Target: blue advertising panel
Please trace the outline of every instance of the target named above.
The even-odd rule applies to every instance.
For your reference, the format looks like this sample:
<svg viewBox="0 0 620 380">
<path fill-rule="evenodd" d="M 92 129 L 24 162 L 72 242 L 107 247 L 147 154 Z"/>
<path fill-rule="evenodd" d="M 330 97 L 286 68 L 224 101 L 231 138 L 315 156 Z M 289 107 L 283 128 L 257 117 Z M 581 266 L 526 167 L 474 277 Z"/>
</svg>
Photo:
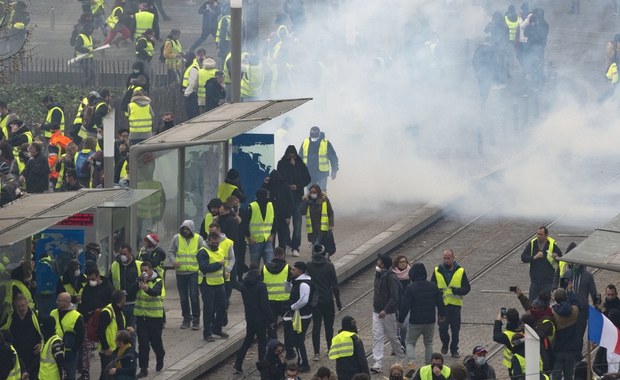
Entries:
<svg viewBox="0 0 620 380">
<path fill-rule="evenodd" d="M 275 168 L 274 147 L 274 138 L 273 134 L 256 134 L 246 133 L 232 139 L 232 168 L 236 169 L 240 175 L 241 186 L 246 195 L 246 202 L 241 205 L 244 207 L 255 199 L 255 193 L 262 184 L 265 177 Z"/>
</svg>

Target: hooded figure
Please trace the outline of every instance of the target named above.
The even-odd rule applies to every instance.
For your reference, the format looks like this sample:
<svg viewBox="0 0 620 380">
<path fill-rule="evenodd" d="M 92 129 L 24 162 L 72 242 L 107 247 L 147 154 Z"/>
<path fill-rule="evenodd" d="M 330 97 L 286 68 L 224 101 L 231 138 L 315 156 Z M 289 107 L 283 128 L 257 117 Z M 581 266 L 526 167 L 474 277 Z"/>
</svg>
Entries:
<svg viewBox="0 0 620 380">
<path fill-rule="evenodd" d="M 226 202 L 230 196 L 236 196 L 241 203 L 245 202 L 246 196 L 244 192 L 241 187 L 239 172 L 236 169 L 232 168 L 228 170 L 228 171 L 224 182 L 219 184 L 218 189 L 217 196 L 222 202 Z"/>
<path fill-rule="evenodd" d="M 151 104 L 151 99 L 141 90 L 136 90 L 133 95 L 125 113 L 126 117 L 128 118 L 130 135 L 129 134 L 130 144 L 132 146 L 153 136 L 153 123 L 154 113 Z"/>
<path fill-rule="evenodd" d="M 353 346 L 353 351 L 352 355 L 346 356 L 339 354 L 336 349 L 330 351 L 329 356 L 331 360 L 336 360 L 336 371 L 338 379 L 351 379 L 355 374 L 360 373 L 370 374 L 362 340 L 359 338 L 356 321 L 352 316 L 345 316 L 342 320 L 342 328 L 332 342 L 332 346 L 340 345 L 345 342 L 348 343 L 350 338 Z"/>
<path fill-rule="evenodd" d="M 432 344 L 435 324 L 436 320 L 434 315 L 438 314 L 440 319 L 443 319 L 445 315 L 445 309 L 442 294 L 436 283 L 427 280 L 427 272 L 423 263 L 414 263 L 409 272 L 411 282 L 405 290 L 400 302 L 398 317 L 398 322 L 403 323 L 409 314 L 409 330 L 407 336 L 407 352 L 410 362 L 413 362 L 413 355 L 415 348 L 416 342 L 420 335 L 423 335 L 425 348 L 425 363 L 430 363 L 433 350 Z M 415 333 L 421 331 L 421 333 Z"/>
<path fill-rule="evenodd" d="M 257 363 L 257 368 L 260 372 L 261 380 L 283 379 L 286 371 L 286 365 L 284 349 L 284 345 L 276 339 L 272 339 L 268 341 L 265 359 Z"/>
<path fill-rule="evenodd" d="M 525 362 L 525 339 L 523 325 L 519 317 L 519 312 L 515 309 L 512 308 L 507 310 L 505 317 L 507 322 L 505 331 L 502 331 L 502 319 L 495 319 L 493 341 L 505 345 L 505 358 L 512 357 L 511 364 L 509 371 L 511 378 L 519 377 L 524 375 L 525 368 L 521 366 L 520 358 L 524 364 Z M 509 356 L 506 351 L 510 354 Z"/>
<path fill-rule="evenodd" d="M 293 198 L 288 184 L 283 179 L 280 173 L 276 170 L 272 170 L 270 174 L 264 180 L 262 187 L 268 190 L 270 198 L 274 205 L 275 218 L 276 228 L 278 236 L 278 246 L 285 247 L 288 245 L 290 239 L 287 239 L 287 235 L 289 235 L 288 226 L 293 210 Z"/>
</svg>

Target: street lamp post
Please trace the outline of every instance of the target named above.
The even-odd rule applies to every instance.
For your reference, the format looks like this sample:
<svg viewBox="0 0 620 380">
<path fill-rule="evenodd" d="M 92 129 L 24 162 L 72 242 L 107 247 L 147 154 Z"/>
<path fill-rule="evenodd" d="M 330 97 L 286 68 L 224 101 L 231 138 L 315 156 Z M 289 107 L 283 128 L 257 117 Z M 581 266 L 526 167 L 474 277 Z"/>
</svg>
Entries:
<svg viewBox="0 0 620 380">
<path fill-rule="evenodd" d="M 232 91 L 231 98 L 232 103 L 240 102 L 241 98 L 240 90 L 241 74 L 241 57 L 242 7 L 242 0 L 230 0 L 231 12 L 231 87 Z"/>
</svg>

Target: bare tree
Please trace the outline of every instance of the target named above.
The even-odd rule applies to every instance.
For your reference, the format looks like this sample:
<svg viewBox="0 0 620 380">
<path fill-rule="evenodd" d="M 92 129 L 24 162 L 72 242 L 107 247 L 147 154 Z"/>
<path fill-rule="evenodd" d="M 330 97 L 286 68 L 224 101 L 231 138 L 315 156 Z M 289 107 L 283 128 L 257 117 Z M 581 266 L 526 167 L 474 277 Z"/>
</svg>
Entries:
<svg viewBox="0 0 620 380">
<path fill-rule="evenodd" d="M 15 72 L 20 70 L 22 60 L 30 56 L 30 50 L 28 47 L 28 43 L 31 31 L 28 27 L 30 20 L 30 16 L 26 5 L 23 1 L 11 2 L 8 0 L 0 0 L 0 83 L 5 83 L 9 81 L 11 73 Z"/>
</svg>

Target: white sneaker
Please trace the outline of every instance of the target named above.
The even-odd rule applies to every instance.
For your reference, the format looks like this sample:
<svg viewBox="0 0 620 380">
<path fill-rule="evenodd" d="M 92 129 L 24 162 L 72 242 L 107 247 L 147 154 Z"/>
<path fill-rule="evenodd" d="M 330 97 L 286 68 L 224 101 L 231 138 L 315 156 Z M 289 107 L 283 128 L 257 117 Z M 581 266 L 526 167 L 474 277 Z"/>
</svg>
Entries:
<svg viewBox="0 0 620 380">
<path fill-rule="evenodd" d="M 300 256 L 299 251 L 300 250 L 294 249 L 290 252 L 292 252 L 292 256 L 294 257 L 298 257 Z"/>
</svg>

